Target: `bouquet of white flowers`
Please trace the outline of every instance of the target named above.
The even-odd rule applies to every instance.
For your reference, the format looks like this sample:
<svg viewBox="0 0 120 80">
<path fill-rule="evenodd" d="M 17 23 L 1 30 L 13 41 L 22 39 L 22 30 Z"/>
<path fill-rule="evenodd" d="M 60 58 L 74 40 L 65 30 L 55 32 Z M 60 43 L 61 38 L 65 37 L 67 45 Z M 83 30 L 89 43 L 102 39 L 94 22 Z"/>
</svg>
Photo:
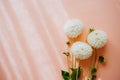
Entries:
<svg viewBox="0 0 120 80">
<path fill-rule="evenodd" d="M 80 77 L 82 73 L 81 74 L 82 70 L 82 69 L 80 65 L 80 61 L 83 60 L 88 59 L 90 56 L 91 58 L 88 72 L 87 79 L 84 80 L 95 80 L 96 78 L 96 74 L 98 67 L 98 63 L 106 62 L 105 61 L 105 57 L 103 56 L 98 56 L 96 50 L 97 52 L 97 49 L 104 47 L 107 42 L 107 35 L 104 31 L 100 30 L 89 29 L 89 33 L 87 37 L 87 42 L 83 42 L 78 40 L 79 41 L 71 41 L 73 42 L 67 41 L 66 43 L 70 48 L 71 51 L 69 52 L 65 52 L 63 53 L 67 56 L 68 66 L 68 71 L 63 71 L 62 69 L 62 75 L 64 80 L 78 80 Z M 70 20 L 65 24 L 64 31 L 68 37 L 73 39 L 77 37 L 81 34 L 83 30 L 83 26 L 82 22 L 77 19 L 72 19 L 74 20 Z M 70 66 L 69 59 L 71 60 L 72 58 L 71 64 Z M 77 60 L 78 65 L 74 64 L 76 63 L 76 58 Z"/>
</svg>

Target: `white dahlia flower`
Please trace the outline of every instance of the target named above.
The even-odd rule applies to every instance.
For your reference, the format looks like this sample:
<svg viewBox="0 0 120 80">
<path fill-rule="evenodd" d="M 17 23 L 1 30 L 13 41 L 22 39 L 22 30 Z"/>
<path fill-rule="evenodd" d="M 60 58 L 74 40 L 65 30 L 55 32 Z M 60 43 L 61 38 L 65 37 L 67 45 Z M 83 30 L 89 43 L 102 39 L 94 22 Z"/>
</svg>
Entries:
<svg viewBox="0 0 120 80">
<path fill-rule="evenodd" d="M 100 30 L 96 30 L 92 32 L 88 35 L 87 40 L 87 42 L 93 47 L 97 49 L 100 48 L 104 47 L 107 42 L 107 35 L 104 31 Z"/>
<path fill-rule="evenodd" d="M 82 22 L 81 22 L 77 19 L 71 19 L 73 20 L 68 20 L 64 27 L 64 30 L 67 36 L 71 38 L 75 38 L 82 32 L 83 26 Z"/>
<path fill-rule="evenodd" d="M 81 60 L 89 58 L 92 54 L 92 50 L 91 46 L 83 42 L 79 42 L 81 41 L 73 43 L 72 48 L 71 46 L 71 51 L 72 53 L 75 57 L 80 59 Z"/>
</svg>

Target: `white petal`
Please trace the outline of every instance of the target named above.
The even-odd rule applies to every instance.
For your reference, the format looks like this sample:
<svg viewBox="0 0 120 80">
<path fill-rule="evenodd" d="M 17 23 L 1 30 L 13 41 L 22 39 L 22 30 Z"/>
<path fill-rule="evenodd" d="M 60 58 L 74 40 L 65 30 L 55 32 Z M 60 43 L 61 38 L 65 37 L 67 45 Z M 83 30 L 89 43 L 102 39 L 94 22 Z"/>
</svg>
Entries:
<svg viewBox="0 0 120 80">
<path fill-rule="evenodd" d="M 64 27 L 64 30 L 67 36 L 73 38 L 77 37 L 82 31 L 83 27 L 82 21 L 81 23 L 78 19 L 74 19 L 72 20 L 68 20 Z"/>
<path fill-rule="evenodd" d="M 92 50 L 91 46 L 83 42 L 79 42 L 81 41 L 77 42 L 76 42 L 72 45 L 71 50 L 72 54 L 76 57 L 82 60 L 85 59 L 89 58 L 92 54 Z"/>
<path fill-rule="evenodd" d="M 101 48 L 104 47 L 107 42 L 107 35 L 104 31 L 98 30 L 96 30 L 92 32 L 88 35 L 87 40 L 87 42 L 93 47 L 99 49 L 97 48 Z"/>
</svg>

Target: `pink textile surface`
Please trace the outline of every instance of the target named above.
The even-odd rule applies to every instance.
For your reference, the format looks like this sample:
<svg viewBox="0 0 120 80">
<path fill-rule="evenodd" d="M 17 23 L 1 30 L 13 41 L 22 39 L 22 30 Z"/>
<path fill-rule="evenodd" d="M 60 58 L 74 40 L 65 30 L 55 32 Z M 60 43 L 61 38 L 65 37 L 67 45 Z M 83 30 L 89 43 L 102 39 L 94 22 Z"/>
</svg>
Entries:
<svg viewBox="0 0 120 80">
<path fill-rule="evenodd" d="M 63 80 L 61 76 L 61 69 L 66 70 L 67 70 L 66 58 L 65 57 L 61 52 L 66 51 L 67 47 L 64 43 L 68 40 L 63 30 L 64 25 L 67 20 L 70 19 L 75 18 L 79 19 L 83 22 L 85 27 L 85 31 L 87 31 L 91 26 L 95 28 L 96 29 L 101 29 L 107 32 L 109 40 L 107 45 L 104 50 L 104 54 L 107 58 L 107 64 L 104 66 L 100 66 L 98 73 L 98 79 L 96 80 L 120 80 L 120 0 L 0 0 L 0 80 Z M 83 35 L 81 40 L 84 40 L 85 38 Z M 85 33 L 82 34 L 85 35 Z"/>
</svg>

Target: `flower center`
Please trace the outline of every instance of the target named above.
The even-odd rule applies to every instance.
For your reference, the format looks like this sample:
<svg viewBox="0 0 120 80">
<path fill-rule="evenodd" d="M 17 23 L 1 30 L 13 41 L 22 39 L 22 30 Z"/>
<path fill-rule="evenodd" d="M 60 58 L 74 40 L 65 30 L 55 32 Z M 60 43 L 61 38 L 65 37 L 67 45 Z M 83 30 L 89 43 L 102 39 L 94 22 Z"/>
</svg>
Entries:
<svg viewBox="0 0 120 80">
<path fill-rule="evenodd" d="M 96 38 L 96 41 L 101 40 L 98 38 Z"/>
<path fill-rule="evenodd" d="M 82 47 L 81 50 L 84 50 Z"/>
<path fill-rule="evenodd" d="M 94 33 L 97 35 L 98 35 L 98 33 Z"/>
</svg>

